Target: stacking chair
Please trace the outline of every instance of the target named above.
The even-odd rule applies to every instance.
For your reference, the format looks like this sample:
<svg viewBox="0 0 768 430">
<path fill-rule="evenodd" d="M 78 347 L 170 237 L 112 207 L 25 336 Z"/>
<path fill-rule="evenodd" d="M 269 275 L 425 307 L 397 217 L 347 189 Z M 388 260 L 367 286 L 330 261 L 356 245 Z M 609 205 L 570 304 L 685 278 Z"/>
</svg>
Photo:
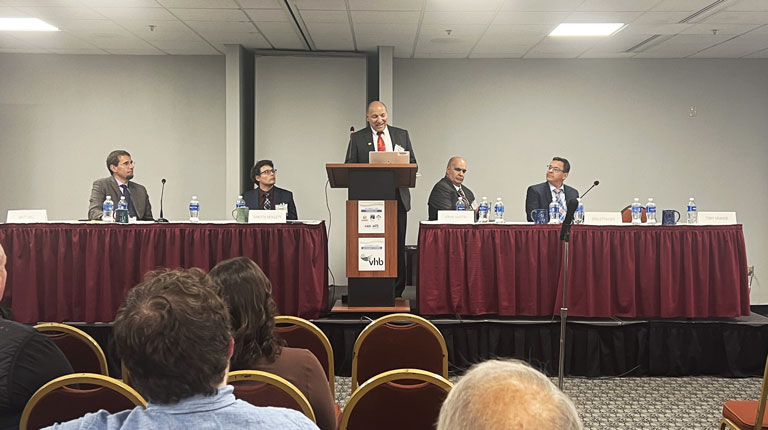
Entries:
<svg viewBox="0 0 768 430">
<path fill-rule="evenodd" d="M 288 347 L 307 349 L 314 354 L 325 371 L 329 384 L 332 395 L 335 397 L 334 379 L 335 380 L 333 351 L 330 342 L 327 337 L 316 325 L 302 318 L 291 316 L 278 316 L 274 318 L 276 324 L 274 332 L 281 338 L 286 341 Z"/>
<path fill-rule="evenodd" d="M 382 373 L 370 379 L 353 392 L 343 412 L 340 426 L 342 430 L 355 430 L 359 429 L 374 430 L 396 429 L 401 430 L 420 430 L 433 428 L 438 418 L 441 406 L 452 387 L 450 382 L 439 375 L 419 369 L 397 369 Z M 419 381 L 415 385 L 412 381 Z"/>
<path fill-rule="evenodd" d="M 766 361 L 759 400 L 755 401 L 728 401 L 723 405 L 722 418 L 720 425 L 720 430 L 724 430 L 728 427 L 739 430 L 755 430 L 768 429 L 768 414 L 766 414 L 766 403 L 768 396 L 768 357 L 766 357 Z"/>
<path fill-rule="evenodd" d="M 20 422 L 20 430 L 31 430 L 49 426 L 57 422 L 63 422 L 78 418 L 90 412 L 95 412 L 101 409 L 114 413 L 139 406 L 146 407 L 146 402 L 139 393 L 129 386 L 118 380 L 100 374 L 84 373 L 64 375 L 45 384 L 32 396 L 23 410 Z M 96 388 L 83 389 L 70 387 L 78 384 Z"/>
<path fill-rule="evenodd" d="M 58 323 L 45 323 L 34 326 L 35 329 L 43 334 L 56 344 L 66 357 L 72 366 L 74 373 L 94 373 L 109 376 L 107 362 L 104 352 L 98 344 L 90 335 L 79 329 L 69 325 Z"/>
<path fill-rule="evenodd" d="M 631 223 L 632 219 L 631 205 L 627 206 L 621 210 L 622 222 L 623 223 Z M 645 208 L 644 206 L 641 210 L 641 222 L 644 223 L 647 221 Z"/>
<path fill-rule="evenodd" d="M 378 374 L 389 370 L 407 368 L 425 370 L 447 378 L 448 374 L 448 363 L 446 342 L 435 326 L 425 319 L 415 315 L 404 313 L 396 313 L 379 318 L 368 325 L 358 337 L 353 348 L 351 387 L 353 391 L 363 382 Z"/>
<path fill-rule="evenodd" d="M 296 386 L 280 376 L 268 372 L 253 370 L 240 370 L 229 373 L 227 383 L 234 386 L 234 396 L 256 406 L 268 406 L 288 408 L 301 412 L 315 423 L 316 421 L 314 413 L 307 399 Z"/>
</svg>

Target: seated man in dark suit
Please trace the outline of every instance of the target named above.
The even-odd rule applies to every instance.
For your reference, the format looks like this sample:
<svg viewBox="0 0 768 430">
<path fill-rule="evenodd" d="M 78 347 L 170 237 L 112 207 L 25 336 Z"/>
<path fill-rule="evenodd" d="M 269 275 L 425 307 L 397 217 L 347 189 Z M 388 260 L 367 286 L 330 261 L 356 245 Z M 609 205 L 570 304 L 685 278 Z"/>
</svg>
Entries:
<svg viewBox="0 0 768 430">
<path fill-rule="evenodd" d="M 455 210 L 458 199 L 464 200 L 465 210 L 473 210 L 476 205 L 474 194 L 468 187 L 462 185 L 467 169 L 466 161 L 460 157 L 452 157 L 448 162 L 446 170 L 446 174 L 441 180 L 436 183 L 431 192 L 428 201 L 428 210 L 429 220 L 437 220 L 437 212 L 440 210 Z"/>
<path fill-rule="evenodd" d="M 273 210 L 282 205 L 286 205 L 287 213 L 286 219 L 291 220 L 298 220 L 297 212 L 293 197 L 290 191 L 275 186 L 276 180 L 276 170 L 271 160 L 260 160 L 255 164 L 250 173 L 252 179 L 257 186 L 254 190 L 251 190 L 244 193 L 243 197 L 249 209 L 256 210 Z"/>
<path fill-rule="evenodd" d="M 107 156 L 106 163 L 111 176 L 94 181 L 90 198 L 88 217 L 91 220 L 100 220 L 102 216 L 102 207 L 107 195 L 111 196 L 115 209 L 116 209 L 121 196 L 125 196 L 130 217 L 140 220 L 153 221 L 153 216 L 147 191 L 145 187 L 131 180 L 134 176 L 134 164 L 129 153 L 123 150 L 114 150 Z"/>
<path fill-rule="evenodd" d="M 73 373 L 72 367 L 64 355 L 53 342 L 30 326 L 8 320 L 6 312 L 0 308 L 0 429 L 18 429 L 21 414 L 27 402 L 36 391 L 47 382 L 61 376 Z M 0 244 L 0 299 L 4 294 L 7 274 L 5 268 L 7 258 Z"/>
<path fill-rule="evenodd" d="M 565 179 L 569 176 L 570 164 L 567 159 L 559 157 L 554 157 L 547 167 L 546 176 L 546 182 L 534 185 L 528 187 L 525 206 L 526 210 L 526 217 L 529 222 L 534 222 L 530 212 L 536 209 L 548 209 L 551 202 L 555 199 L 558 201 L 562 220 L 566 214 L 567 201 L 578 198 L 579 194 L 578 190 L 564 184 Z"/>
</svg>

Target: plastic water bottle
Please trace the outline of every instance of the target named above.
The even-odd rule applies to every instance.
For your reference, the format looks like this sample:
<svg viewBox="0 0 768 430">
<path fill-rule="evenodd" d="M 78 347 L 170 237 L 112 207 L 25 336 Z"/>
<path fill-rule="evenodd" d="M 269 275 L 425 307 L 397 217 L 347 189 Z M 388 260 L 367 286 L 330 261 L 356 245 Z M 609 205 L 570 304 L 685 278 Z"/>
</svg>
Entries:
<svg viewBox="0 0 768 430">
<path fill-rule="evenodd" d="M 127 206 L 127 202 L 124 196 L 121 196 L 117 206 L 117 210 L 115 213 L 115 221 L 118 223 L 129 223 L 129 214 Z"/>
<path fill-rule="evenodd" d="M 114 203 L 111 199 L 111 195 L 107 195 L 102 207 L 103 208 L 102 221 L 105 222 L 114 222 Z"/>
<path fill-rule="evenodd" d="M 464 201 L 465 200 L 460 197 L 459 197 L 456 203 L 456 210 L 458 211 L 462 211 L 466 210 L 466 206 Z"/>
<path fill-rule="evenodd" d="M 199 222 L 199 215 L 200 203 L 197 198 L 197 196 L 193 196 L 189 204 L 189 215 L 190 213 L 189 221 L 195 223 Z"/>
<path fill-rule="evenodd" d="M 242 195 L 239 195 L 237 200 L 235 209 L 236 217 L 236 221 L 242 223 L 248 223 L 248 214 L 249 210 L 244 199 Z"/>
<path fill-rule="evenodd" d="M 649 198 L 647 203 L 646 206 L 646 213 L 647 221 L 646 221 L 648 225 L 654 225 L 657 223 L 656 216 L 656 205 L 653 201 L 653 198 Z"/>
<path fill-rule="evenodd" d="M 635 198 L 631 206 L 632 224 L 641 224 L 642 220 L 642 206 L 639 202 L 639 198 Z"/>
<path fill-rule="evenodd" d="M 482 200 L 478 208 L 478 223 L 485 223 L 489 222 L 490 212 L 490 206 L 487 197 L 482 197 Z"/>
<path fill-rule="evenodd" d="M 494 206 L 495 223 L 504 223 L 504 205 L 501 198 L 500 197 L 498 197 Z"/>
<path fill-rule="evenodd" d="M 556 199 L 554 196 L 552 201 L 549 205 L 549 224 L 560 224 L 561 222 L 560 218 L 559 205 Z"/>
<path fill-rule="evenodd" d="M 581 198 L 577 198 L 578 204 L 576 211 L 574 215 L 573 222 L 575 224 L 583 224 L 584 222 L 584 207 L 582 201 L 581 203 Z"/>
<path fill-rule="evenodd" d="M 697 211 L 697 207 L 693 197 L 690 197 L 687 206 L 687 224 L 698 224 Z"/>
</svg>

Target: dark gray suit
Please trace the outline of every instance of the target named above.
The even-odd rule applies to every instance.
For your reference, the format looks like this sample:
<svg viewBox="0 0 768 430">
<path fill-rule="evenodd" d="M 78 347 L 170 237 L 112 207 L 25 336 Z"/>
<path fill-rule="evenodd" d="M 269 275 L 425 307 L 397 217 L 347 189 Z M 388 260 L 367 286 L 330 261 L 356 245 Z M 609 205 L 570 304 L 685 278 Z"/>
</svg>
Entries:
<svg viewBox="0 0 768 430">
<path fill-rule="evenodd" d="M 116 209 L 122 193 L 114 177 L 111 176 L 94 181 L 90 199 L 88 215 L 89 220 L 100 220 L 102 216 L 102 207 L 107 195 L 110 195 L 114 203 Z M 128 187 L 137 215 L 137 219 L 150 221 L 154 220 L 150 203 L 147 191 L 145 187 L 129 180 Z"/>
<path fill-rule="evenodd" d="M 459 194 L 451 180 L 445 175 L 441 180 L 436 183 L 431 192 L 428 201 L 428 212 L 429 220 L 437 220 L 437 212 L 440 210 L 451 210 L 455 209 Z M 461 187 L 470 205 L 475 199 L 473 192 L 467 187 L 463 185 Z M 472 210 L 470 206 L 466 210 Z"/>
<path fill-rule="evenodd" d="M 273 197 L 272 202 L 272 209 L 274 209 L 277 204 L 287 204 L 287 209 L 286 220 L 298 220 L 297 211 L 293 198 L 292 192 L 275 186 L 270 191 Z M 249 209 L 256 210 L 262 210 L 263 208 L 259 207 L 259 194 L 258 189 L 248 190 L 242 195 Z"/>
<path fill-rule="evenodd" d="M 548 182 L 544 182 L 536 185 L 529 186 L 527 190 L 525 207 L 526 209 L 526 217 L 529 222 L 533 222 L 534 221 L 531 216 L 531 212 L 536 209 L 548 209 L 549 205 L 552 201 L 552 193 Z M 567 185 L 563 184 L 563 188 L 565 192 L 565 199 L 566 205 L 569 200 L 579 198 L 579 191 Z M 549 215 L 547 213 L 547 220 L 549 219 Z"/>
<path fill-rule="evenodd" d="M 407 223 L 407 213 L 411 207 L 410 190 L 406 187 L 398 189 L 398 276 L 395 283 L 395 296 L 401 296 L 405 286 L 405 239 Z M 375 151 L 376 141 L 373 137 L 373 131 L 370 125 L 352 134 L 348 146 L 344 163 L 369 163 L 369 153 Z M 409 136 L 408 131 L 396 127 L 386 126 L 394 148 L 397 144 L 410 154 L 410 163 L 417 164 Z"/>
</svg>

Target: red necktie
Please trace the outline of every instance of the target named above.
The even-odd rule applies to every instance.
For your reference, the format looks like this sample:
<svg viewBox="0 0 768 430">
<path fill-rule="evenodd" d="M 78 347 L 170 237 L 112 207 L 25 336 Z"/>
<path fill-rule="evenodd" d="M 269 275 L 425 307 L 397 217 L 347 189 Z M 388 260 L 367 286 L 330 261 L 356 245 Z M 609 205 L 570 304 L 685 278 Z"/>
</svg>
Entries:
<svg viewBox="0 0 768 430">
<path fill-rule="evenodd" d="M 385 152 L 386 150 L 385 144 L 383 138 L 383 132 L 378 132 L 377 151 L 381 152 Z"/>
</svg>

